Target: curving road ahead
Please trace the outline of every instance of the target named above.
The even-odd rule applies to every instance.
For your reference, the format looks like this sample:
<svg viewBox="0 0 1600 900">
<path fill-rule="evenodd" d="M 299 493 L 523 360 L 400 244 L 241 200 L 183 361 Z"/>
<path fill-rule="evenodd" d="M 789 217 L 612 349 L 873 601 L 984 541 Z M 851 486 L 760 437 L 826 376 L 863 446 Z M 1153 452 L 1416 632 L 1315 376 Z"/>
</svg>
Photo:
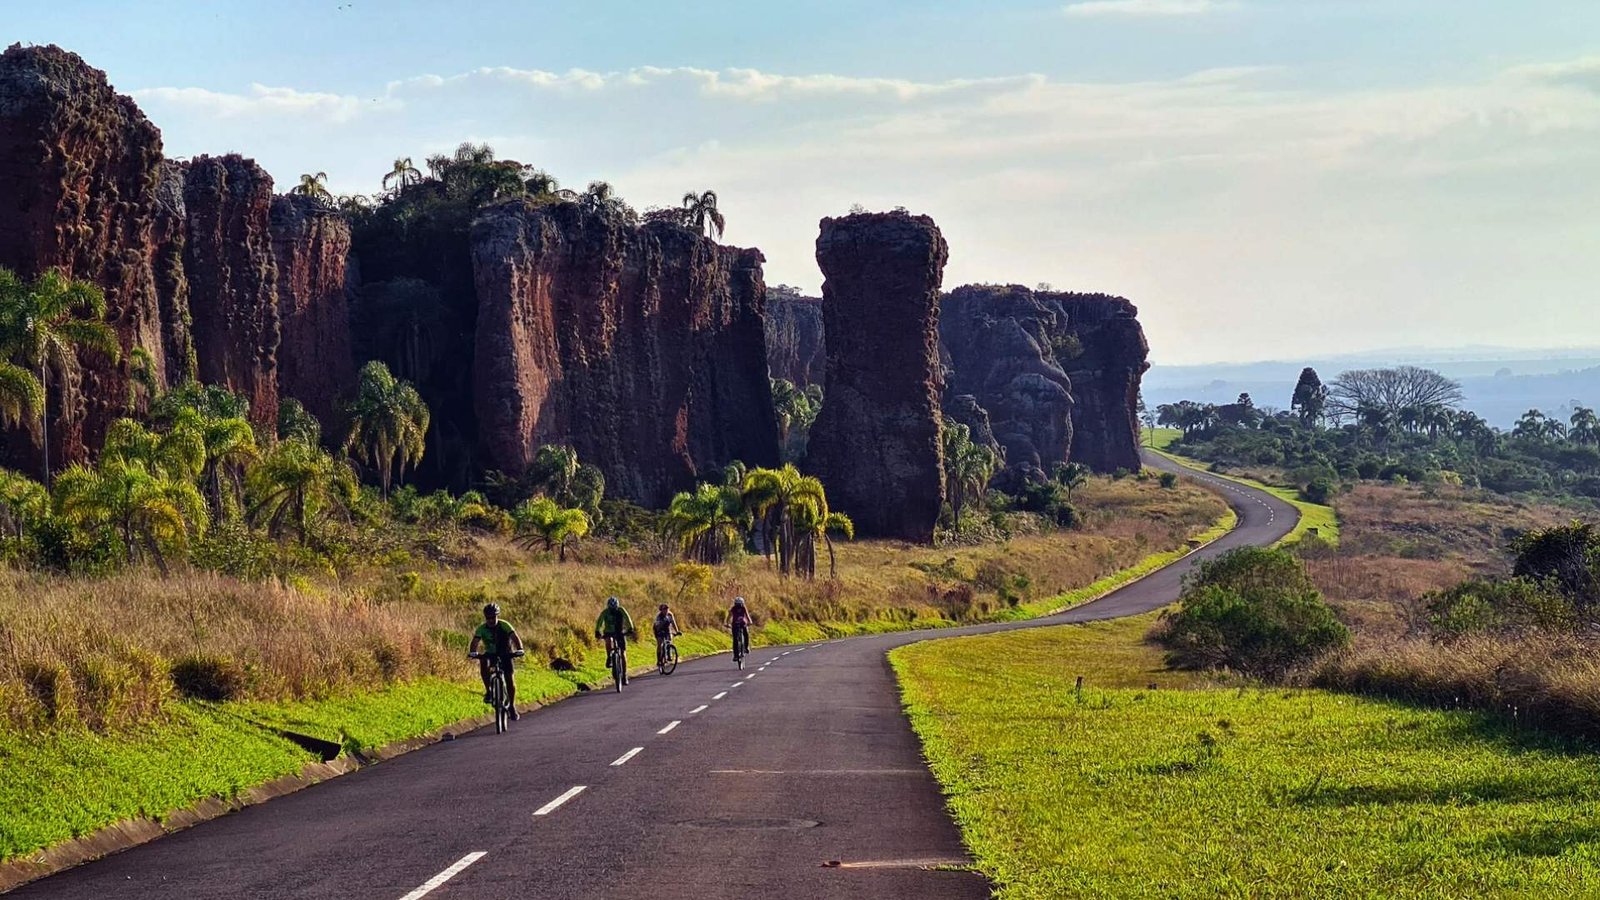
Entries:
<svg viewBox="0 0 1600 900">
<path fill-rule="evenodd" d="M 526 716 L 504 736 L 481 730 L 26 886 L 14 895 L 43 898 L 418 898 L 847 897 L 980 898 L 990 894 L 982 876 L 953 868 L 966 862 L 965 851 L 902 710 L 885 651 L 905 643 L 937 637 L 1110 618 L 1147 612 L 1172 602 L 1189 563 L 1233 547 L 1275 542 L 1296 524 L 1295 509 L 1269 495 L 1183 468 L 1151 453 L 1146 464 L 1219 487 L 1240 516 L 1239 528 L 1193 556 L 1090 604 L 1041 620 L 758 649 L 739 673 L 727 655 L 685 663 L 671 677 L 640 677 L 625 693 L 591 692 Z"/>
</svg>

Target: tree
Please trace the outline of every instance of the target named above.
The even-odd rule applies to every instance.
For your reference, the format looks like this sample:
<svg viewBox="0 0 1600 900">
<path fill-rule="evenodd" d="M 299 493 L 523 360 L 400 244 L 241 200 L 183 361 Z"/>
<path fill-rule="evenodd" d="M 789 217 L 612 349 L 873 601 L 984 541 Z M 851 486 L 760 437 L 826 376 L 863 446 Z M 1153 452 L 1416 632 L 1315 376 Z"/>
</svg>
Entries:
<svg viewBox="0 0 1600 900">
<path fill-rule="evenodd" d="M 682 199 L 683 222 L 698 233 L 705 233 L 714 239 L 720 239 L 725 229 L 725 218 L 718 208 L 718 196 L 713 190 L 707 190 L 699 194 L 687 192 Z"/>
<path fill-rule="evenodd" d="M 395 194 L 397 195 L 403 192 L 407 186 L 418 183 L 422 180 L 423 175 L 413 164 L 412 158 L 408 157 L 394 160 L 392 171 L 382 178 L 382 187 L 388 189 L 391 181 L 395 182 Z"/>
<path fill-rule="evenodd" d="M 48 402 L 49 374 L 53 370 L 59 373 L 75 372 L 77 347 L 96 351 L 114 361 L 120 358 L 120 348 L 114 331 L 104 320 L 108 308 L 103 293 L 91 283 L 69 279 L 52 269 L 27 283 L 0 269 L 0 351 L 0 355 L 38 372 L 38 389 L 18 378 L 13 366 L 9 374 L 0 370 L 0 382 L 9 382 L 11 399 L 0 403 L 11 412 L 21 412 L 24 404 L 38 409 L 45 481 L 50 482 Z"/>
<path fill-rule="evenodd" d="M 608 216 L 618 216 L 628 220 L 633 217 L 632 211 L 621 197 L 617 196 L 614 188 L 610 183 L 603 181 L 592 181 L 577 201 L 586 210 L 592 213 Z"/>
<path fill-rule="evenodd" d="M 739 539 L 745 517 L 744 506 L 738 489 L 703 483 L 693 492 L 678 493 L 668 508 L 667 527 L 678 540 L 686 558 L 708 565 L 719 564 Z"/>
<path fill-rule="evenodd" d="M 1582 406 L 1576 406 L 1569 420 L 1568 437 L 1577 444 L 1589 446 L 1600 446 L 1600 420 L 1593 409 Z"/>
<path fill-rule="evenodd" d="M 314 174 L 307 173 L 300 176 L 299 183 L 289 192 L 307 197 L 325 204 L 332 205 L 334 199 L 326 184 L 328 176 L 325 172 L 318 172 Z"/>
<path fill-rule="evenodd" d="M 822 399 L 822 388 L 818 385 L 809 385 L 802 389 L 785 379 L 773 378 L 770 382 L 774 406 L 778 419 L 780 446 L 784 449 L 786 458 L 795 458 L 802 454 L 811 427 L 820 411 Z"/>
<path fill-rule="evenodd" d="M 265 523 L 270 536 L 277 539 L 292 530 L 301 544 L 309 541 L 313 524 L 333 509 L 348 508 L 358 492 L 352 472 L 322 449 L 297 438 L 279 441 L 249 472 L 247 478 L 248 503 L 247 519 L 255 524 Z"/>
<path fill-rule="evenodd" d="M 1313 367 L 1305 367 L 1302 371 L 1293 393 L 1290 408 L 1298 412 L 1302 424 L 1313 425 L 1321 420 L 1327 403 L 1328 392 Z"/>
<path fill-rule="evenodd" d="M 1054 479 L 1064 490 L 1066 502 L 1070 503 L 1073 490 L 1087 483 L 1092 472 L 1088 465 L 1080 463 L 1062 463 L 1055 466 L 1052 475 Z"/>
<path fill-rule="evenodd" d="M 0 468 L 0 531 L 19 540 L 24 537 L 28 529 L 49 513 L 49 496 L 43 486 L 19 473 Z"/>
<path fill-rule="evenodd" d="M 275 432 L 278 440 L 297 439 L 313 446 L 321 444 L 322 424 L 295 398 L 283 398 L 280 403 Z"/>
<path fill-rule="evenodd" d="M 1400 366 L 1393 368 L 1345 371 L 1329 385 L 1327 408 L 1341 417 L 1357 416 L 1364 409 L 1379 409 L 1395 417 L 1405 407 L 1457 406 L 1465 399 L 1459 383 L 1432 370 L 1411 366 Z"/>
<path fill-rule="evenodd" d="M 558 196 L 562 193 L 557 179 L 549 173 L 541 169 L 533 169 L 524 180 L 524 186 L 529 196 L 537 198 Z"/>
<path fill-rule="evenodd" d="M 853 521 L 842 513 L 828 511 L 825 501 L 800 503 L 794 508 L 792 516 L 798 543 L 795 556 L 796 572 L 809 580 L 814 579 L 816 567 L 816 545 L 819 539 L 824 543 L 828 553 L 830 578 L 836 578 L 836 557 L 831 535 L 838 534 L 852 541 L 854 537 Z"/>
<path fill-rule="evenodd" d="M 355 399 L 349 407 L 350 426 L 342 449 L 348 455 L 353 450 L 377 469 L 384 497 L 388 494 L 397 467 L 400 479 L 404 479 L 406 467 L 421 461 L 425 451 L 425 438 L 430 422 L 429 409 L 411 384 L 395 378 L 381 361 L 374 360 L 366 364 L 360 371 Z"/>
<path fill-rule="evenodd" d="M 1573 520 L 1570 524 L 1531 531 L 1513 542 L 1512 549 L 1517 553 L 1512 575 L 1549 586 L 1569 600 L 1578 611 L 1586 614 L 1600 604 L 1600 526 Z"/>
<path fill-rule="evenodd" d="M 796 506 L 809 503 L 826 509 L 825 490 L 821 481 L 814 477 L 802 475 L 794 465 L 786 464 L 778 469 L 756 468 L 747 474 L 742 486 L 742 500 L 745 508 L 760 522 L 764 553 L 770 558 L 773 553 L 777 553 L 780 574 L 787 575 L 792 571 L 797 545 L 797 534 L 793 517 Z"/>
<path fill-rule="evenodd" d="M 990 447 L 971 441 L 969 425 L 947 421 L 941 435 L 946 482 L 956 527 L 960 527 L 962 511 L 969 502 L 981 499 L 1000 464 L 1000 457 Z"/>
<path fill-rule="evenodd" d="M 520 504 L 512 515 L 515 528 L 515 540 L 524 546 L 530 546 L 535 542 L 542 542 L 546 552 L 554 548 L 558 553 L 558 561 L 565 562 L 568 545 L 587 535 L 590 528 L 590 519 L 581 509 L 560 507 L 555 501 L 547 497 L 538 497 Z"/>
<path fill-rule="evenodd" d="M 55 502 L 59 514 L 69 522 L 85 530 L 110 529 L 120 538 L 129 562 L 146 555 L 164 575 L 171 574 L 162 547 L 184 544 L 190 532 L 203 533 L 207 524 L 204 501 L 191 482 L 151 467 L 141 459 L 125 459 L 114 455 L 103 458 L 95 468 L 77 464 L 62 472 L 55 485 Z"/>
</svg>

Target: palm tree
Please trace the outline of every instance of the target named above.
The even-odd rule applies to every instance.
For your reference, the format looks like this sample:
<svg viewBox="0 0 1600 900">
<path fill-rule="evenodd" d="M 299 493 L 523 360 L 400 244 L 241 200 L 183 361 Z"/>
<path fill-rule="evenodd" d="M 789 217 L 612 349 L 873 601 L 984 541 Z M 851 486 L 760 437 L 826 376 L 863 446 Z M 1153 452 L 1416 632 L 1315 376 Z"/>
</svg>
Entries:
<svg viewBox="0 0 1600 900">
<path fill-rule="evenodd" d="M 292 528 L 301 544 L 307 541 L 312 523 L 325 512 L 340 507 L 347 508 L 358 490 L 348 468 L 341 465 L 324 451 L 299 439 L 292 438 L 278 442 L 247 475 L 249 502 L 246 515 L 252 523 L 266 522 L 269 535 L 277 539 Z"/>
<path fill-rule="evenodd" d="M 725 219 L 718 209 L 718 196 L 713 190 L 707 190 L 699 194 L 687 191 L 682 200 L 685 222 L 698 233 L 707 233 L 714 239 L 720 239 L 725 229 Z"/>
<path fill-rule="evenodd" d="M 397 465 L 399 477 L 404 480 L 406 466 L 419 463 L 425 451 L 425 438 L 430 422 L 429 410 L 413 386 L 395 378 L 381 361 L 374 360 L 367 363 L 359 374 L 356 398 L 349 408 L 350 425 L 342 450 L 348 455 L 354 450 L 378 470 L 383 495 L 387 497 Z"/>
<path fill-rule="evenodd" d="M 786 575 L 791 572 L 797 547 L 797 535 L 792 516 L 793 507 L 802 502 L 818 502 L 826 509 L 825 488 L 816 477 L 802 475 L 793 464 L 786 464 L 778 469 L 757 468 L 746 475 L 742 488 L 745 508 L 762 523 L 763 551 L 769 558 L 775 549 L 779 560 L 779 573 Z"/>
<path fill-rule="evenodd" d="M 74 465 L 62 473 L 55 484 L 56 506 L 60 516 L 86 530 L 109 529 L 121 539 L 127 559 L 131 561 L 146 554 L 165 576 L 170 573 L 162 546 L 183 545 L 190 532 L 203 533 L 207 525 L 204 501 L 191 482 L 148 467 L 143 460 L 104 457 L 97 466 Z"/>
<path fill-rule="evenodd" d="M 561 503 L 569 503 L 573 485 L 580 467 L 578 456 L 574 448 L 558 445 L 542 445 L 535 452 L 534 458 L 527 471 L 528 479 L 536 490 Z"/>
<path fill-rule="evenodd" d="M 560 196 L 560 186 L 556 177 L 541 169 L 533 169 L 524 180 L 525 189 L 530 196 L 535 198 Z"/>
<path fill-rule="evenodd" d="M 535 541 L 542 542 L 546 551 L 553 549 L 558 551 L 558 561 L 565 562 L 568 545 L 589 533 L 590 521 L 582 509 L 564 508 L 548 497 L 538 497 L 522 503 L 512 514 L 516 541 L 523 546 L 531 546 Z"/>
<path fill-rule="evenodd" d="M 625 202 L 616 194 L 613 185 L 604 181 L 595 181 L 590 183 L 579 199 L 580 204 L 589 212 L 609 215 L 623 213 L 627 208 Z"/>
<path fill-rule="evenodd" d="M 827 509 L 825 498 L 809 498 L 793 507 L 792 515 L 799 544 L 796 555 L 796 571 L 809 580 L 815 578 L 816 560 L 816 543 L 819 538 L 824 542 L 829 556 L 830 566 L 830 578 L 836 578 L 836 557 L 831 535 L 839 534 L 852 541 L 854 537 L 853 521 L 843 513 L 831 512 Z"/>
<path fill-rule="evenodd" d="M 243 488 L 243 476 L 246 466 L 259 458 L 253 429 L 246 419 L 234 417 L 216 417 L 197 417 L 196 425 L 201 441 L 203 462 L 199 479 L 205 487 L 213 518 L 219 521 L 233 518 L 240 505 Z"/>
<path fill-rule="evenodd" d="M 102 292 L 90 283 L 66 278 L 52 269 L 26 284 L 7 271 L 0 279 L 0 358 L 16 359 L 38 372 L 37 392 L 14 371 L 16 365 L 0 371 L 0 384 L 11 385 L 3 393 L 11 398 L 0 402 L 7 415 L 23 412 L 24 406 L 37 408 L 39 414 L 45 483 L 50 480 L 48 401 L 49 372 L 66 372 L 75 369 L 75 347 L 96 350 L 114 361 L 120 358 L 120 348 L 114 331 L 104 321 L 108 305 Z"/>
<path fill-rule="evenodd" d="M 1052 473 L 1053 479 L 1063 487 L 1065 494 L 1064 498 L 1066 502 L 1071 503 L 1071 494 L 1074 489 L 1087 483 L 1092 471 L 1087 465 L 1080 463 L 1062 463 L 1056 465 Z"/>
<path fill-rule="evenodd" d="M 395 160 L 391 172 L 385 175 L 382 180 L 382 187 L 387 190 L 391 181 L 396 182 L 395 195 L 403 193 L 407 186 L 421 182 L 423 175 L 414 165 L 411 157 Z"/>
<path fill-rule="evenodd" d="M 28 528 L 49 513 L 49 497 L 43 486 L 21 474 L 10 470 L 0 469 L 0 529 L 19 540 L 24 537 Z"/>
<path fill-rule="evenodd" d="M 968 425 L 957 423 L 947 423 L 942 433 L 943 453 L 946 478 L 956 525 L 959 529 L 962 511 L 969 500 L 982 497 L 1000 462 L 998 455 L 989 447 L 972 442 Z"/>
<path fill-rule="evenodd" d="M 1581 445 L 1600 445 L 1600 419 L 1592 408 L 1577 405 L 1570 417 L 1568 435 L 1571 440 Z"/>
<path fill-rule="evenodd" d="M 307 197 L 330 205 L 333 201 L 333 196 L 326 186 L 328 175 L 324 172 L 318 172 L 314 174 L 307 173 L 300 176 L 299 183 L 289 192 Z"/>
<path fill-rule="evenodd" d="M 686 558 L 709 565 L 720 564 L 728 550 L 739 540 L 745 511 L 738 489 L 703 483 L 694 493 L 680 493 L 673 498 L 668 511 L 667 526 L 678 539 Z"/>
<path fill-rule="evenodd" d="M 198 424 L 198 417 L 191 411 L 173 427 L 163 432 L 152 431 L 133 419 L 118 419 L 109 427 L 101 452 L 101 462 L 109 460 L 130 464 L 137 463 L 150 472 L 185 481 L 193 481 L 204 467 L 205 448 Z"/>
</svg>

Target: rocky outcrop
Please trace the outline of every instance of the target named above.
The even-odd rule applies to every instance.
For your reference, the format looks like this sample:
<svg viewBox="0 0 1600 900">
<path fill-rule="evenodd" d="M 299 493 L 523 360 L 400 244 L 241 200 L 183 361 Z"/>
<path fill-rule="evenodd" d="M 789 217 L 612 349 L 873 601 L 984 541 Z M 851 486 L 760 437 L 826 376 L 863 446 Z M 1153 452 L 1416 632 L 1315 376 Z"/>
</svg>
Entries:
<svg viewBox="0 0 1600 900">
<path fill-rule="evenodd" d="M 200 381 L 221 385 L 249 400 L 251 419 L 261 425 L 275 422 L 277 414 L 277 352 L 280 340 L 277 282 L 278 273 L 270 226 L 273 181 L 254 161 L 232 154 L 220 157 L 200 156 L 182 166 L 183 194 L 186 217 L 184 267 L 188 277 L 189 306 Z"/>
<path fill-rule="evenodd" d="M 724 247 L 668 222 L 631 226 L 616 216 L 586 211 L 573 202 L 538 206 L 520 200 L 485 209 L 473 226 L 471 248 L 478 300 L 473 399 L 488 466 L 520 474 L 542 444 L 565 444 L 605 472 L 608 495 L 660 506 L 703 474 L 736 459 L 751 465 L 775 465 L 779 456 L 777 426 L 768 384 L 762 310 L 764 290 L 760 251 Z"/>
<path fill-rule="evenodd" d="M 955 395 L 970 395 L 987 412 L 992 434 L 1005 453 L 1005 481 L 1044 479 L 1055 464 L 1066 462 L 1072 450 L 1074 405 L 1072 383 L 1057 356 L 1071 346 L 1068 316 L 1050 294 L 1037 294 L 1021 286 L 972 285 L 958 288 L 944 298 L 940 314 L 940 332 L 948 360 L 948 391 Z"/>
<path fill-rule="evenodd" d="M 1056 305 L 1065 313 L 1076 345 L 1074 356 L 1063 363 L 1072 383 L 1074 397 L 1072 459 L 1103 473 L 1118 470 L 1139 471 L 1141 464 L 1139 453 L 1139 425 L 1136 412 L 1142 375 L 1148 368 L 1148 346 L 1137 317 L 1137 306 L 1124 298 L 1102 294 L 1040 294 L 1045 301 Z"/>
<path fill-rule="evenodd" d="M 816 257 L 824 275 L 823 310 L 827 340 L 827 365 L 823 407 L 811 432 L 806 467 L 826 481 L 831 505 L 853 517 L 858 534 L 930 542 L 943 499 L 940 398 L 942 389 L 938 349 L 939 290 L 949 248 L 931 218 L 898 212 L 822 219 Z"/>
<path fill-rule="evenodd" d="M 766 309 L 766 335 L 768 362 L 771 377 L 784 379 L 800 386 L 824 383 L 826 352 L 821 298 L 805 297 L 793 289 L 768 289 Z"/>
<path fill-rule="evenodd" d="M 278 353 L 277 385 L 281 396 L 295 398 L 326 425 L 332 426 L 340 397 L 350 391 L 356 378 L 350 331 L 350 296 L 355 286 L 350 258 L 351 232 L 347 219 L 314 199 L 294 194 L 273 198 L 270 216 L 271 240 L 277 267 L 277 308 L 281 338 Z"/>
<path fill-rule="evenodd" d="M 124 414 L 130 401 L 128 369 L 136 348 L 148 356 L 158 378 L 168 377 L 153 264 L 156 253 L 153 220 L 161 157 L 161 135 L 130 99 L 114 92 L 104 73 L 89 67 L 79 57 L 55 46 L 27 47 L 13 45 L 0 56 L 0 264 L 29 279 L 49 269 L 99 285 L 105 292 L 111 321 L 124 351 L 122 363 L 114 363 L 97 353 L 81 352 L 76 364 L 51 374 L 49 389 L 51 466 L 84 459 L 114 417 Z M 41 468 L 39 436 L 24 429 L 5 435 L 4 462 L 36 472 Z"/>
</svg>

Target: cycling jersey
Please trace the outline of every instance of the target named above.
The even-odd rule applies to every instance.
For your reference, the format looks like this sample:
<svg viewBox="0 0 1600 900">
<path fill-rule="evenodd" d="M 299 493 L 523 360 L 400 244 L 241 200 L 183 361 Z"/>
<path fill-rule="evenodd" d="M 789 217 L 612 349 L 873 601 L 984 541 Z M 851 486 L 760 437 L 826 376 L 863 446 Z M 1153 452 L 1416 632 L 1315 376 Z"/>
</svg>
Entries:
<svg viewBox="0 0 1600 900">
<path fill-rule="evenodd" d="M 663 615 L 659 614 L 655 617 L 654 624 L 654 632 L 658 637 L 670 634 L 670 633 L 677 628 L 675 618 L 670 612 Z"/>
<path fill-rule="evenodd" d="M 595 631 L 604 636 L 617 636 L 632 632 L 634 628 L 631 618 L 625 609 L 619 607 L 612 609 L 608 607 L 602 611 L 597 619 Z"/>
<path fill-rule="evenodd" d="M 732 624 L 748 626 L 751 622 L 751 618 L 747 607 L 743 606 L 733 606 L 730 611 L 730 619 Z"/>
<path fill-rule="evenodd" d="M 474 638 L 480 641 L 481 652 L 485 655 L 506 656 L 510 655 L 514 648 L 510 637 L 515 634 L 514 628 L 508 621 L 500 620 L 492 628 L 486 622 L 479 625 L 474 634 Z"/>
</svg>

